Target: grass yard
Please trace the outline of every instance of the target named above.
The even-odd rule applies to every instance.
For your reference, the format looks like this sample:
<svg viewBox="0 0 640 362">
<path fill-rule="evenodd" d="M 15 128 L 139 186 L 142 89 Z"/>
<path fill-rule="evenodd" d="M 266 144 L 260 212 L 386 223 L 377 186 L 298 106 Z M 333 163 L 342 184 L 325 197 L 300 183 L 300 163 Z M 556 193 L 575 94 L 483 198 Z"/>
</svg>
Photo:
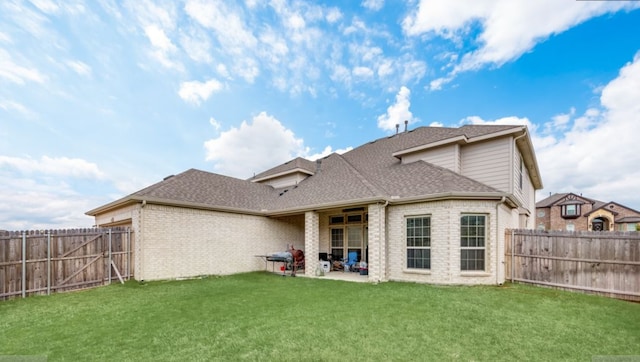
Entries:
<svg viewBox="0 0 640 362">
<path fill-rule="evenodd" d="M 117 284 L 92 290 L 0 302 L 0 360 L 7 355 L 47 356 L 49 361 L 199 360 L 396 361 L 439 360 L 485 361 L 506 360 L 575 360 L 590 361 L 595 355 L 640 355 L 640 305 L 606 298 L 520 285 L 485 287 L 436 286 L 392 282 L 375 285 L 298 277 L 292 278 L 266 273 L 250 273 L 224 277 L 212 277 L 196 280 Z"/>
</svg>

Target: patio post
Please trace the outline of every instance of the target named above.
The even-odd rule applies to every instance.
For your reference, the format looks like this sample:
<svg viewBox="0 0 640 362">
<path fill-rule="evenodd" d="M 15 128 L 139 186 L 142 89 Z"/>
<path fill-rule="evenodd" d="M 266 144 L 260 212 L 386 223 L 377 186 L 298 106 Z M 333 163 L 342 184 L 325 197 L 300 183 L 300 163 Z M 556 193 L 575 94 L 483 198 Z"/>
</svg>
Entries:
<svg viewBox="0 0 640 362">
<path fill-rule="evenodd" d="M 315 270 L 319 262 L 319 216 L 318 212 L 313 211 L 305 212 L 305 239 L 304 243 L 305 251 L 305 275 L 310 276 L 315 276 Z"/>
</svg>

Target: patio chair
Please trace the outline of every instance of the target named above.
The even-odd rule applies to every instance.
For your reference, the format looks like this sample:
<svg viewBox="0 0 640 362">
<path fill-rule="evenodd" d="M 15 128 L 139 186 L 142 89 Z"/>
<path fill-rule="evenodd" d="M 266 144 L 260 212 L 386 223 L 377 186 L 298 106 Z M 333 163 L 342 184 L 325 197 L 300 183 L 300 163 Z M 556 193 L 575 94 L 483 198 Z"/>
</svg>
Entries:
<svg viewBox="0 0 640 362">
<path fill-rule="evenodd" d="M 351 271 L 356 271 L 358 270 L 357 265 L 357 252 L 353 251 L 348 253 L 348 257 L 344 264 L 345 269 L 347 269 Z"/>
</svg>

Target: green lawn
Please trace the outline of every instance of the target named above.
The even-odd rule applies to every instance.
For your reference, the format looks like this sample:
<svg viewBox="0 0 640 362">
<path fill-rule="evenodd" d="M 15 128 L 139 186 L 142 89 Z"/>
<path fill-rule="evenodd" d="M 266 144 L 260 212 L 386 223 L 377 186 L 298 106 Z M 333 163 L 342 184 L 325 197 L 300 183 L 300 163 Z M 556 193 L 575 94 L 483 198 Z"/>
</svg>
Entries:
<svg viewBox="0 0 640 362">
<path fill-rule="evenodd" d="M 47 356 L 49 360 L 117 361 L 132 360 L 214 360 L 378 361 L 457 360 L 467 361 L 524 360 L 575 360 L 590 361 L 594 355 L 640 355 L 640 305 L 606 298 L 520 285 L 493 287 L 435 286 L 392 282 L 379 284 L 353 283 L 319 279 L 283 277 L 267 273 L 252 273 L 225 277 L 210 277 L 198 280 L 116 284 L 92 290 L 0 302 L 0 355 L 30 355 Z"/>
</svg>

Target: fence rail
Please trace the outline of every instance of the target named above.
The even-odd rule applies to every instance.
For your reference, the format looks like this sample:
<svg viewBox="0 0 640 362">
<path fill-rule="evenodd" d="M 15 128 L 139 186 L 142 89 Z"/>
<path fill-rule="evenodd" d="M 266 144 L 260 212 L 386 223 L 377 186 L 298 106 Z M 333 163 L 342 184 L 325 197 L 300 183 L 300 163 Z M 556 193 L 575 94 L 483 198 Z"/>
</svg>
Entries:
<svg viewBox="0 0 640 362">
<path fill-rule="evenodd" d="M 21 296 L 22 297 L 98 286 L 108 284 L 115 280 L 123 281 L 133 276 L 132 259 L 132 234 L 129 229 L 121 228 L 102 229 L 92 228 L 87 229 L 52 230 L 40 231 L 20 231 L 14 232 L 0 231 L 0 300 Z"/>
<path fill-rule="evenodd" d="M 570 290 L 576 290 L 625 300 L 640 301 L 640 232 L 577 232 L 526 230 L 507 230 L 505 237 L 505 273 L 508 280 L 541 285 Z"/>
</svg>

